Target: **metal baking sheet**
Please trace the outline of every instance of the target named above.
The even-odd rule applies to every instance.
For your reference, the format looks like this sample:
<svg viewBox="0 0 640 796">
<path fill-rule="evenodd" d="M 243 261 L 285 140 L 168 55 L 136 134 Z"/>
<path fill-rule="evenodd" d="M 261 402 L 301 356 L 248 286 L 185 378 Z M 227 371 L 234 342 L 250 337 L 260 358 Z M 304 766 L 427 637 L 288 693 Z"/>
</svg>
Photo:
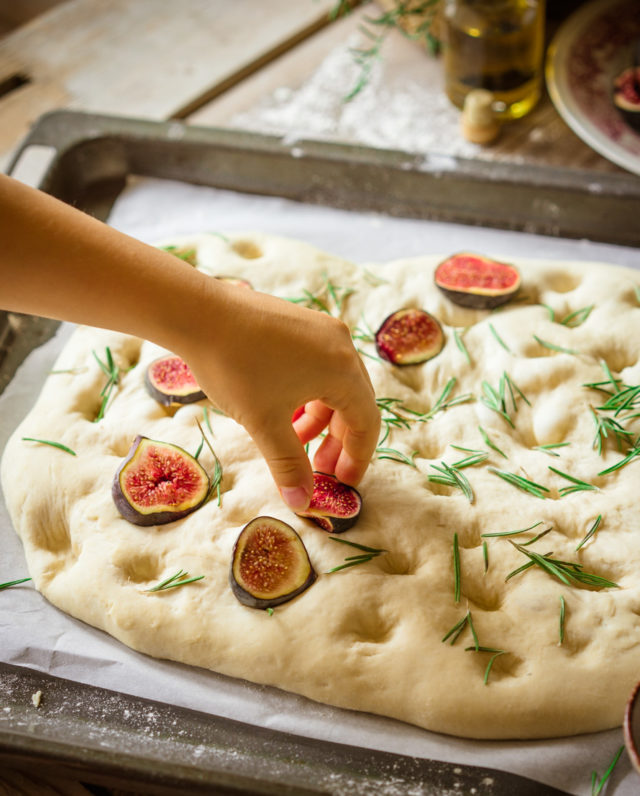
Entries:
<svg viewBox="0 0 640 796">
<path fill-rule="evenodd" d="M 190 128 L 178 123 L 157 123 L 60 111 L 39 120 L 10 167 L 15 175 L 104 220 L 129 175 L 167 178 L 248 193 L 281 196 L 299 201 L 414 218 L 435 219 L 633 245 L 639 242 L 640 183 L 634 177 L 498 167 L 450 158 L 419 157 L 402 153 L 311 142 L 288 146 L 279 139 L 232 131 Z M 154 787 L 158 792 L 257 793 L 393 793 L 440 794 L 475 791 L 479 794 L 548 794 L 561 792 L 508 773 L 438 762 L 306 739 L 69 681 L 1 663 L 0 760 L 30 767 L 34 761 L 92 781 Z M 52 334 L 56 323 L 7 313 L 0 321 L 0 393 L 27 352 Z M 40 689 L 44 695 L 41 707 L 35 710 L 30 695 Z M 153 715 L 156 732 L 149 732 L 149 716 Z"/>
</svg>

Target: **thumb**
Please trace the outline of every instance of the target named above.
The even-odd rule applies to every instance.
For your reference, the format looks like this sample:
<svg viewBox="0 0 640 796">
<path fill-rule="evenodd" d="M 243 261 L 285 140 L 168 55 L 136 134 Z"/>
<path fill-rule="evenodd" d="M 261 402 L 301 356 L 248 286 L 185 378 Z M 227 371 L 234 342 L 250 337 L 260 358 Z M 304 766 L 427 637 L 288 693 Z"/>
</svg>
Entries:
<svg viewBox="0 0 640 796">
<path fill-rule="evenodd" d="M 294 511 L 301 511 L 308 507 L 313 490 L 313 473 L 308 457 L 288 418 L 282 425 L 254 430 L 251 435 L 263 455 L 278 489 L 285 503 Z"/>
</svg>

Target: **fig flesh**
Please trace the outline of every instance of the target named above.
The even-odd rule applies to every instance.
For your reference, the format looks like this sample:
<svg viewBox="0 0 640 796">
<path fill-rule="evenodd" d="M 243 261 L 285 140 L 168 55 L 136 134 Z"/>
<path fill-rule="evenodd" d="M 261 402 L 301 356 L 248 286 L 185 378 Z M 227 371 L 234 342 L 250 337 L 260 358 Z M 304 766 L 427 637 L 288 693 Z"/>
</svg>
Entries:
<svg viewBox="0 0 640 796">
<path fill-rule="evenodd" d="M 308 508 L 303 512 L 298 512 L 298 516 L 310 519 L 324 530 L 330 533 L 341 533 L 354 526 L 359 516 L 362 506 L 362 498 L 357 490 L 338 480 L 335 476 L 322 473 L 315 472 L 313 493 Z"/>
<path fill-rule="evenodd" d="M 635 66 L 626 69 L 615 78 L 613 88 L 613 103 L 627 123 L 638 132 L 640 132 L 640 66 Z"/>
<path fill-rule="evenodd" d="M 250 521 L 241 531 L 234 548 L 230 572 L 230 585 L 235 596 L 243 604 L 252 608 L 265 609 L 277 606 L 290 600 L 311 586 L 317 577 L 301 538 L 291 526 L 277 519 L 266 516 L 260 516 Z"/>
<path fill-rule="evenodd" d="M 437 266 L 434 276 L 435 285 L 454 303 L 466 307 L 478 309 L 490 309 L 507 302 L 517 293 L 521 283 L 519 271 L 512 265 L 494 260 L 477 254 L 464 252 L 450 256 Z"/>
<path fill-rule="evenodd" d="M 112 498 L 121 515 L 132 524 L 144 526 L 157 525 L 172 522 L 185 516 L 199 508 L 206 500 L 210 487 L 208 475 L 196 459 L 183 449 L 170 443 L 156 441 L 140 435 L 135 438 L 129 453 L 116 472 L 112 487 Z"/>
<path fill-rule="evenodd" d="M 176 404 L 181 405 L 203 400 L 206 396 L 199 386 L 192 372 L 184 360 L 176 355 L 168 355 L 156 359 L 148 366 L 145 376 L 145 386 L 152 397 L 162 405 L 169 406 Z"/>
<path fill-rule="evenodd" d="M 385 319 L 375 335 L 376 346 L 379 356 L 395 365 L 402 366 L 422 363 L 434 357 L 441 351 L 444 344 L 444 335 L 438 321 L 430 314 L 424 310 L 416 308 L 410 308 L 396 311 Z"/>
</svg>

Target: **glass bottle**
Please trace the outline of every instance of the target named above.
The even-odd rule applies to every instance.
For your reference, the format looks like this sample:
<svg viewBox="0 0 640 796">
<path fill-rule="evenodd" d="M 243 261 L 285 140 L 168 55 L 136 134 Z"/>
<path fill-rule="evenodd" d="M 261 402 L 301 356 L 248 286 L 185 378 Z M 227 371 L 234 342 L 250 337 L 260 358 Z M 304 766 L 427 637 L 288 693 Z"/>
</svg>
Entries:
<svg viewBox="0 0 640 796">
<path fill-rule="evenodd" d="M 540 97 L 542 85 L 542 60 L 544 45 L 544 0 L 443 0 L 443 15 L 445 90 L 450 100 L 459 108 L 463 107 L 465 97 L 471 90 L 481 88 L 490 91 L 494 96 L 494 110 L 499 119 L 514 119 L 523 116 L 532 109 Z"/>
</svg>

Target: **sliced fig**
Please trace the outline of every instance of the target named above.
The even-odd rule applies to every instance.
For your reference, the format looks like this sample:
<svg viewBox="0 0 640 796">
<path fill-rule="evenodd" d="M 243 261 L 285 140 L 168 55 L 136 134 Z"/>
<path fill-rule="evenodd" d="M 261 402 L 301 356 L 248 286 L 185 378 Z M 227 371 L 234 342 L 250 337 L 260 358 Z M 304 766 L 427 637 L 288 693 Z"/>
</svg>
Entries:
<svg viewBox="0 0 640 796">
<path fill-rule="evenodd" d="M 450 256 L 437 266 L 434 276 L 435 284 L 451 301 L 461 306 L 479 309 L 490 309 L 507 302 L 517 293 L 521 283 L 519 271 L 513 265 L 497 261 L 478 254 L 464 252 Z"/>
<path fill-rule="evenodd" d="M 311 586 L 317 577 L 301 538 L 291 526 L 277 519 L 266 516 L 260 516 L 250 521 L 241 531 L 234 548 L 230 572 L 230 583 L 233 593 L 241 603 L 253 608 L 265 609 L 279 605 L 290 600 Z"/>
<path fill-rule="evenodd" d="M 409 308 L 397 311 L 387 317 L 376 333 L 375 337 L 377 350 L 380 356 L 395 365 L 402 366 L 422 363 L 436 356 L 441 350 L 444 344 L 444 336 L 439 322 L 430 314 L 424 310 L 416 308 Z"/>
<path fill-rule="evenodd" d="M 341 533 L 352 527 L 358 519 L 362 506 L 362 498 L 357 490 L 338 480 L 335 476 L 322 473 L 315 471 L 313 492 L 309 506 L 304 512 L 299 512 L 298 516 L 310 519 L 326 531 L 332 533 Z"/>
<path fill-rule="evenodd" d="M 613 103 L 628 124 L 636 130 L 640 132 L 640 66 L 633 66 L 626 69 L 615 78 L 613 88 Z M 640 47 L 640 43 L 636 46 Z"/>
<path fill-rule="evenodd" d="M 164 406 L 169 406 L 173 404 L 186 404 L 205 399 L 205 394 L 198 385 L 192 372 L 184 360 L 176 355 L 166 355 L 151 362 L 147 369 L 145 376 L 145 384 L 152 397 Z"/>
<path fill-rule="evenodd" d="M 145 526 L 169 523 L 187 515 L 201 506 L 207 498 L 210 486 L 208 475 L 196 459 L 183 449 L 170 443 L 157 441 L 138 435 L 135 439 L 129 452 L 116 472 L 112 487 L 112 496 L 118 510 L 125 519 L 134 524 Z"/>
<path fill-rule="evenodd" d="M 215 277 L 217 280 L 225 282 L 225 283 L 249 289 L 253 289 L 252 284 L 247 280 L 238 277 L 230 276 L 220 275 Z"/>
</svg>

